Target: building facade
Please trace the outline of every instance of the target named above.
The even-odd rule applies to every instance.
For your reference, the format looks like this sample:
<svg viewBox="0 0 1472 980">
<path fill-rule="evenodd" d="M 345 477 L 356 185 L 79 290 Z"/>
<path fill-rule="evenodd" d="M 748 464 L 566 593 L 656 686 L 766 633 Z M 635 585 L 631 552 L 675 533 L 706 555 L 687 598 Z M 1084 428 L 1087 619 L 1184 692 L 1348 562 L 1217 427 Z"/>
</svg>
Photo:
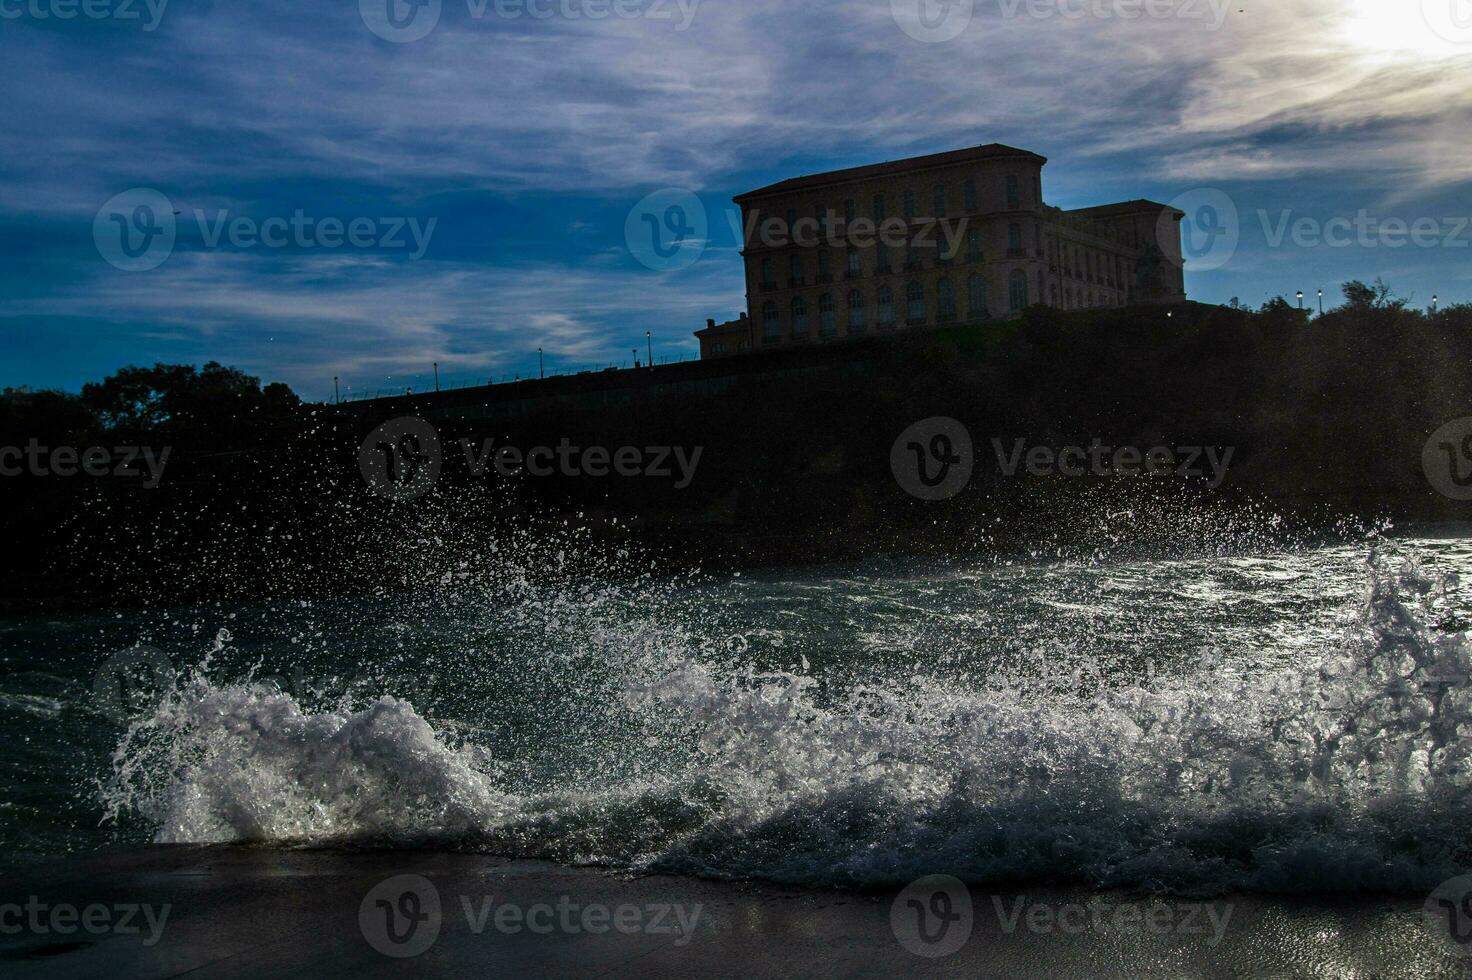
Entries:
<svg viewBox="0 0 1472 980">
<path fill-rule="evenodd" d="M 1141 200 L 1067 211 L 1045 205 L 1041 174 L 1046 158 L 1025 150 L 994 144 L 786 180 L 734 198 L 742 213 L 748 314 L 699 331 L 702 359 L 893 331 L 1009 318 L 1036 304 L 1071 310 L 1185 300 L 1179 221 L 1185 216 L 1167 205 Z"/>
</svg>

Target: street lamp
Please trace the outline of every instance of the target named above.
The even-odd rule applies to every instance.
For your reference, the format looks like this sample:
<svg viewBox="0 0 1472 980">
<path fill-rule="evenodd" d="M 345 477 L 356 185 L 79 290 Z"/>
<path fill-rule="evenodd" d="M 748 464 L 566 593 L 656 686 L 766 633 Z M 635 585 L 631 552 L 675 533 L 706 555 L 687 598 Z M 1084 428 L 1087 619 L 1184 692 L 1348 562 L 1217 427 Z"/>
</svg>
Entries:
<svg viewBox="0 0 1472 980">
<path fill-rule="evenodd" d="M 545 370 L 543 348 L 539 347 L 538 351 L 539 357 L 539 373 L 541 379 L 545 379 Z"/>
<path fill-rule="evenodd" d="M 1297 297 L 1298 307 L 1300 310 L 1304 308 L 1303 307 L 1304 294 L 1301 290 L 1296 293 Z"/>
<path fill-rule="evenodd" d="M 440 384 L 438 368 L 438 362 L 433 362 L 435 386 L 435 390 L 438 394 L 440 390 Z"/>
<path fill-rule="evenodd" d="M 1432 300 L 1432 312 L 1434 313 L 1438 312 L 1439 297 L 1434 294 Z"/>
<path fill-rule="evenodd" d="M 1323 304 L 1324 293 L 1322 288 L 1318 288 L 1318 299 L 1320 316 L 1324 314 Z"/>
<path fill-rule="evenodd" d="M 653 364 L 652 349 L 652 336 L 651 331 L 646 330 L 646 342 L 648 354 L 648 366 L 652 368 Z"/>
<path fill-rule="evenodd" d="M 334 384 L 335 400 L 336 404 L 340 405 L 341 401 L 339 384 L 339 380 L 338 376 L 334 376 Z"/>
</svg>

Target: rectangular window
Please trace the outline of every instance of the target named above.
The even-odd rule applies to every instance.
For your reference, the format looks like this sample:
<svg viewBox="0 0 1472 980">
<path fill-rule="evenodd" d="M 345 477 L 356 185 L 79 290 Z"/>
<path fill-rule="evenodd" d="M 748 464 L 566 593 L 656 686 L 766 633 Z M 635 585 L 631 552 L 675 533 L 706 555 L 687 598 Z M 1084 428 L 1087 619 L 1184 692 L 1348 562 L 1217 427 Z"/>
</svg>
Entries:
<svg viewBox="0 0 1472 980">
<path fill-rule="evenodd" d="M 886 211 L 886 201 L 884 195 L 880 194 L 874 196 L 872 203 L 873 217 L 876 222 L 881 222 L 885 220 L 887 216 Z"/>
<path fill-rule="evenodd" d="M 850 276 L 860 276 L 862 269 L 860 255 L 856 249 L 849 249 L 847 256 L 847 271 Z"/>
<path fill-rule="evenodd" d="M 969 261 L 977 261 L 982 258 L 981 237 L 979 229 L 969 229 L 966 235 L 966 256 Z"/>
<path fill-rule="evenodd" d="M 1011 210 L 1015 210 L 1020 209 L 1021 205 L 1020 199 L 1019 178 L 1015 175 L 1009 175 L 1006 180 L 1007 207 Z"/>
<path fill-rule="evenodd" d="M 851 223 L 856 219 L 856 205 L 853 199 L 847 199 L 844 203 L 844 217 L 846 222 Z"/>
<path fill-rule="evenodd" d="M 965 179 L 963 192 L 964 196 L 964 206 L 969 211 L 976 211 L 978 208 L 978 203 L 976 179 L 972 176 Z"/>
<path fill-rule="evenodd" d="M 933 197 L 933 206 L 934 210 L 933 217 L 944 217 L 947 213 L 947 195 L 945 185 L 938 185 L 934 188 Z"/>
<path fill-rule="evenodd" d="M 912 190 L 905 190 L 903 198 L 903 217 L 907 219 L 914 219 L 917 213 L 915 192 Z"/>
</svg>

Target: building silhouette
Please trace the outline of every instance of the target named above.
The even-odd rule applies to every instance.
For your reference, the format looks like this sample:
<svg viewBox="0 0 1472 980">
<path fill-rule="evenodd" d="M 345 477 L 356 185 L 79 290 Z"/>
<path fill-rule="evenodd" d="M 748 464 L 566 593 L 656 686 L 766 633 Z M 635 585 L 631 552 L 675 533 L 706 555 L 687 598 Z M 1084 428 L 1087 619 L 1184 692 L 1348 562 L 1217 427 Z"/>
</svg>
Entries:
<svg viewBox="0 0 1472 980">
<path fill-rule="evenodd" d="M 1068 310 L 1185 300 L 1179 223 L 1185 214 L 1161 203 L 1139 200 L 1066 211 L 1044 203 L 1041 172 L 1047 158 L 1019 148 L 993 144 L 789 179 L 735 197 L 742 214 L 748 315 L 697 331 L 703 359 L 917 328 L 1009 318 L 1035 303 Z"/>
</svg>

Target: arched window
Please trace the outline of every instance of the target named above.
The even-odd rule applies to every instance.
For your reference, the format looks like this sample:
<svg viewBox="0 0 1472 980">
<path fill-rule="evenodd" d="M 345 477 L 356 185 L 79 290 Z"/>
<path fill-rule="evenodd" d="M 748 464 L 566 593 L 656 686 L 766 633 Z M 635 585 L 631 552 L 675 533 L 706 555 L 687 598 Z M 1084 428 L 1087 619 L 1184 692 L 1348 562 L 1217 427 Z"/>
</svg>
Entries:
<svg viewBox="0 0 1472 980">
<path fill-rule="evenodd" d="M 867 325 L 867 315 L 864 294 L 858 289 L 851 291 L 848 296 L 849 326 L 849 334 L 863 333 Z"/>
<path fill-rule="evenodd" d="M 974 322 L 989 319 L 988 297 L 985 277 L 980 273 L 975 273 L 968 280 L 968 318 Z"/>
<path fill-rule="evenodd" d="M 956 318 L 956 305 L 954 288 L 949 278 L 942 278 L 937 285 L 937 316 L 938 322 L 947 323 L 953 322 Z"/>
<path fill-rule="evenodd" d="M 834 336 L 837 331 L 837 324 L 835 306 L 832 295 L 824 292 L 819 298 L 820 331 L 822 336 Z"/>
<path fill-rule="evenodd" d="M 790 276 L 793 284 L 802 284 L 804 276 L 802 258 L 800 254 L 794 252 L 789 259 Z"/>
<path fill-rule="evenodd" d="M 1009 277 L 1009 306 L 1012 313 L 1022 312 L 1028 305 L 1028 283 L 1026 274 L 1024 270 L 1018 269 L 1012 272 Z"/>
<path fill-rule="evenodd" d="M 880 327 L 892 327 L 896 321 L 896 317 L 893 293 L 891 288 L 887 284 L 879 287 L 876 294 L 877 316 L 877 322 Z"/>
<path fill-rule="evenodd" d="M 776 283 L 775 261 L 771 257 L 767 257 L 762 261 L 761 270 L 761 279 L 763 287 L 774 287 Z"/>
<path fill-rule="evenodd" d="M 781 322 L 777 303 L 773 301 L 767 301 L 763 307 L 762 314 L 764 339 L 770 341 L 780 338 L 781 332 Z"/>
<path fill-rule="evenodd" d="M 808 331 L 808 316 L 806 304 L 803 297 L 799 296 L 793 299 L 791 304 L 792 320 L 792 333 L 794 337 L 806 336 Z"/>
<path fill-rule="evenodd" d="M 912 281 L 906 288 L 907 312 L 907 319 L 910 324 L 923 324 L 926 318 L 924 290 L 922 284 L 917 281 Z"/>
</svg>

